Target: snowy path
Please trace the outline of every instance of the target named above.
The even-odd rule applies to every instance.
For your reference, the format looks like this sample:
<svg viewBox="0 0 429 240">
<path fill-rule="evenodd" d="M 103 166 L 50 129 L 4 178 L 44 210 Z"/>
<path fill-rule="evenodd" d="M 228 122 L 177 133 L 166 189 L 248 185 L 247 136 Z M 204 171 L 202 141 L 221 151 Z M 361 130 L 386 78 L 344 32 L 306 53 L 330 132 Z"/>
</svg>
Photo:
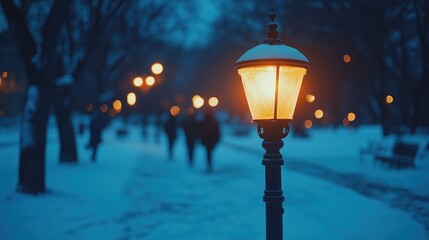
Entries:
<svg viewBox="0 0 429 240">
<path fill-rule="evenodd" d="M 229 147 L 226 143 L 230 137 L 225 134 L 223 143 L 216 150 L 214 158 L 214 174 L 205 174 L 204 152 L 198 147 L 196 154 L 196 164 L 192 170 L 187 165 L 183 141 L 180 137 L 175 150 L 175 160 L 169 161 L 165 152 L 165 143 L 142 142 L 139 128 L 130 128 L 132 134 L 124 139 L 117 139 L 112 128 L 106 132 L 106 140 L 100 151 L 99 161 L 95 164 L 89 162 L 89 153 L 84 150 L 85 136 L 79 138 L 79 150 L 81 161 L 78 165 L 61 165 L 57 164 L 58 145 L 54 142 L 48 145 L 47 168 L 47 186 L 53 193 L 35 197 L 13 193 L 16 184 L 17 146 L 8 145 L 0 149 L 0 173 L 2 177 L 0 184 L 0 236 L 5 239 L 143 239 L 153 240 L 174 239 L 232 239 L 264 239 L 265 224 L 264 207 L 262 200 L 264 180 L 261 154 L 255 154 L 260 150 L 246 151 Z M 367 196 L 340 185 L 331 179 L 322 179 L 314 173 L 311 166 L 301 165 L 291 160 L 290 166 L 284 170 L 283 187 L 286 196 L 284 221 L 285 239 L 429 239 L 423 225 L 417 221 L 407 212 L 393 208 L 382 199 Z M 5 135 L 0 134 L 0 138 L 9 138 L 11 134 Z"/>
<path fill-rule="evenodd" d="M 343 173 L 334 171 L 321 165 L 307 162 L 292 160 L 288 160 L 285 165 L 287 170 L 297 171 L 332 182 L 340 186 L 348 188 L 368 197 L 385 202 L 391 206 L 410 213 L 417 221 L 422 223 L 429 235 L 429 196 L 427 195 L 415 193 L 405 188 L 391 186 L 378 182 L 372 181 L 361 175 L 353 173 Z M 260 156 L 260 151 L 256 151 L 252 148 L 237 144 L 231 143 L 226 143 L 227 146 L 246 152 L 252 152 L 257 155 Z"/>
</svg>

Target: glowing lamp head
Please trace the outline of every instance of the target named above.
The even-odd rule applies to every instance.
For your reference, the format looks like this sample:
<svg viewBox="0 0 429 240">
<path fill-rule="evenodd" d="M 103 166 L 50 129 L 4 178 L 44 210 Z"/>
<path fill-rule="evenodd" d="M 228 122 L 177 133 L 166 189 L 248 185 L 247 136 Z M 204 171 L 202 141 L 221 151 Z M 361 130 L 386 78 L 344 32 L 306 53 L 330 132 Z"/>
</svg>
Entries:
<svg viewBox="0 0 429 240">
<path fill-rule="evenodd" d="M 269 26 L 268 37 L 263 43 L 249 50 L 240 57 L 235 65 L 241 78 L 245 93 L 252 117 L 254 121 L 265 120 L 292 120 L 303 78 L 306 73 L 309 66 L 309 61 L 303 54 L 296 49 L 284 44 L 278 39 L 277 24 L 274 23 L 274 16 Z"/>
</svg>

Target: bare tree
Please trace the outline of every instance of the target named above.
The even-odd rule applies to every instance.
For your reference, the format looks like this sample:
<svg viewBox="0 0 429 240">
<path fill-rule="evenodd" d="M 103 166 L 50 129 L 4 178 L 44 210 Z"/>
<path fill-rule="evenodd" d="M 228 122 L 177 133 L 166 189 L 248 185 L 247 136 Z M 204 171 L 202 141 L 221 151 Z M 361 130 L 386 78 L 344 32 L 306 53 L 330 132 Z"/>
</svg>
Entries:
<svg viewBox="0 0 429 240">
<path fill-rule="evenodd" d="M 71 4 L 71 0 L 55 0 L 50 7 L 49 13 L 44 21 L 41 33 L 41 45 L 39 49 L 36 45 L 36 40 L 31 32 L 21 9 L 11 0 L 1 0 L 0 2 L 7 20 L 13 31 L 19 51 L 27 73 L 27 77 L 29 85 L 27 92 L 27 97 L 23 113 L 21 126 L 20 149 L 19 179 L 18 188 L 19 191 L 32 193 L 40 193 L 45 191 L 45 155 L 47 124 L 49 109 L 52 103 L 54 86 L 54 82 L 56 78 L 57 54 L 57 45 L 59 41 L 60 30 L 66 20 L 67 13 Z M 36 56 L 40 59 L 35 61 Z"/>
<path fill-rule="evenodd" d="M 417 35 L 419 40 L 420 48 L 420 53 L 421 76 L 416 88 L 414 96 L 414 110 L 412 126 L 413 131 L 415 131 L 417 126 L 422 126 L 429 127 L 429 59 L 429 0 L 413 0 L 413 7 L 415 14 L 415 18 L 417 29 Z"/>
</svg>

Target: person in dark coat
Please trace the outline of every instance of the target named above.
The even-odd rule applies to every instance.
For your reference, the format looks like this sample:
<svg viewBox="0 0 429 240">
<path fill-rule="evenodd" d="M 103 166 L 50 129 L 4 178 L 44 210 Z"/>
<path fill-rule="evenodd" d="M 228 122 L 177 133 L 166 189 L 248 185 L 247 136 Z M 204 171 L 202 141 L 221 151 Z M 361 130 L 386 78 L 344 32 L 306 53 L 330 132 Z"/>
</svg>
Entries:
<svg viewBox="0 0 429 240">
<path fill-rule="evenodd" d="M 167 136 L 168 140 L 168 145 L 169 157 L 171 161 L 173 158 L 173 149 L 175 141 L 177 137 L 177 128 L 176 117 L 170 114 L 168 119 L 164 124 L 164 130 Z"/>
<path fill-rule="evenodd" d="M 182 126 L 183 130 L 185 134 L 187 150 L 188 150 L 188 157 L 189 165 L 193 167 L 193 158 L 195 143 L 197 139 L 198 126 L 195 117 L 193 109 L 189 109 L 187 113 L 187 115 L 183 121 Z"/>
<path fill-rule="evenodd" d="M 203 120 L 200 122 L 199 127 L 200 136 L 201 144 L 206 148 L 207 158 L 207 171 L 210 172 L 212 171 L 212 154 L 213 150 L 219 141 L 220 139 L 220 130 L 218 121 L 216 120 L 212 111 L 206 111 Z"/>
<path fill-rule="evenodd" d="M 107 116 L 104 115 L 100 113 L 97 112 L 93 115 L 92 115 L 89 127 L 90 135 L 90 139 L 87 148 L 92 149 L 92 155 L 91 159 L 94 163 L 96 159 L 96 156 L 99 144 L 102 142 L 102 131 L 106 126 L 108 121 L 107 120 Z"/>
</svg>

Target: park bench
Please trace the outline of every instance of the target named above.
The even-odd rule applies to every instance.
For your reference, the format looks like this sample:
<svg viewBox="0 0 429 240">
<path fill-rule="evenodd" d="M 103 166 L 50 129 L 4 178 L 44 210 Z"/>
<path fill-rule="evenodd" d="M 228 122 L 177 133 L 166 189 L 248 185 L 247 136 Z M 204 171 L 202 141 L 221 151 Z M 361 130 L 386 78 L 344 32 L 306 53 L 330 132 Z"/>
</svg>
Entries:
<svg viewBox="0 0 429 240">
<path fill-rule="evenodd" d="M 415 160 L 418 151 L 419 145 L 415 143 L 406 142 L 398 140 L 395 143 L 391 154 L 387 155 L 375 155 L 375 159 L 381 163 L 386 164 L 390 167 L 397 169 L 408 168 L 415 168 Z"/>
</svg>

